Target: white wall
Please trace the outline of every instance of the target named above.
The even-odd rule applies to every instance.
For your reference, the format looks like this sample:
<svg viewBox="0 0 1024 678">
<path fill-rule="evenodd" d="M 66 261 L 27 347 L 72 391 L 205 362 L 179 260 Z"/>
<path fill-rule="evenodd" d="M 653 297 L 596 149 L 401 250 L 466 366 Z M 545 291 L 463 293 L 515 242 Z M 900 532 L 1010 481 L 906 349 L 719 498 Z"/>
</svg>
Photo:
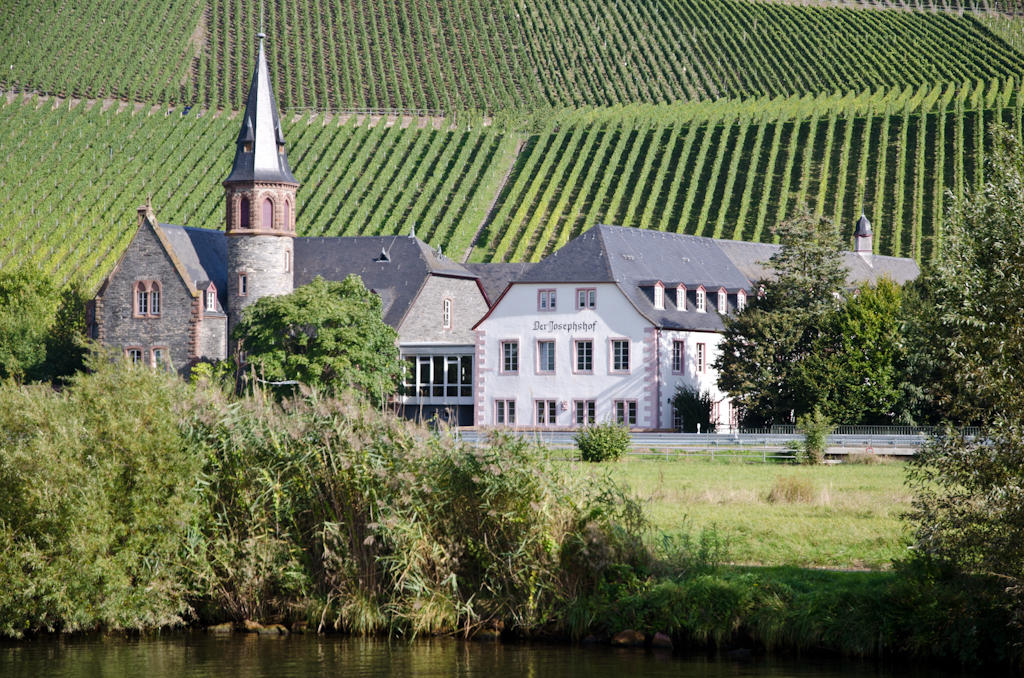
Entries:
<svg viewBox="0 0 1024 678">
<path fill-rule="evenodd" d="M 726 398 L 716 386 L 717 376 L 710 366 L 717 356 L 721 335 L 711 332 L 656 331 L 614 284 L 559 284 L 515 283 L 477 329 L 477 351 L 475 395 L 475 416 L 477 426 L 496 426 L 495 400 L 515 400 L 517 427 L 537 427 L 536 400 L 557 401 L 556 425 L 544 428 L 575 429 L 575 400 L 595 400 L 597 421 L 614 417 L 614 400 L 637 401 L 637 428 L 671 429 L 672 411 L 668 402 L 680 382 L 710 391 L 715 401 Z M 628 373 L 612 372 L 612 342 L 616 338 L 630 341 L 630 369 Z M 593 372 L 584 374 L 576 372 L 576 340 L 593 340 Z M 555 341 L 556 362 L 554 374 L 538 372 L 538 341 Z M 501 368 L 503 342 L 519 342 L 519 371 L 506 375 Z M 581 288 L 596 288 L 597 296 L 595 310 L 576 309 L 576 291 Z M 556 311 L 538 311 L 538 291 L 556 289 Z M 673 341 L 684 341 L 684 373 L 672 374 Z M 705 370 L 697 374 L 696 355 L 698 342 L 706 345 Z M 722 424 L 728 425 L 728 402 L 721 404 Z"/>
</svg>

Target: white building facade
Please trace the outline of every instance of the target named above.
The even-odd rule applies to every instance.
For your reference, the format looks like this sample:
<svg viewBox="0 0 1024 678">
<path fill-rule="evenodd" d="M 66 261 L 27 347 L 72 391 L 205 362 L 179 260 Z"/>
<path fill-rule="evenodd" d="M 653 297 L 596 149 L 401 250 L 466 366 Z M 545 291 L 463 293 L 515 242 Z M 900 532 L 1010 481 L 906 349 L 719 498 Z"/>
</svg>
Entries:
<svg viewBox="0 0 1024 678">
<path fill-rule="evenodd" d="M 638 429 L 672 429 L 678 427 L 669 401 L 681 383 L 710 393 L 718 406 L 722 426 L 729 421 L 728 396 L 717 389 L 716 376 L 710 366 L 717 354 L 721 333 L 710 331 L 667 330 L 655 326 L 639 311 L 615 283 L 567 283 L 514 282 L 484 320 L 477 327 L 477 426 L 570 429 L 611 419 Z"/>
</svg>

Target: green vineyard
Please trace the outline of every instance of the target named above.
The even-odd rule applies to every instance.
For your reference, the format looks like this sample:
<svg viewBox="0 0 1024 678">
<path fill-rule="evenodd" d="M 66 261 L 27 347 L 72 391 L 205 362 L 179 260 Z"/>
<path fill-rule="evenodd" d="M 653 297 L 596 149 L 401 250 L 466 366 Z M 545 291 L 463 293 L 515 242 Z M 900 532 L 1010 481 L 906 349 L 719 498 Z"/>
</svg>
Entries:
<svg viewBox="0 0 1024 678">
<path fill-rule="evenodd" d="M 292 167 L 301 183 L 296 222 L 301 235 L 370 235 L 403 233 L 414 225 L 418 236 L 460 260 L 470 253 L 474 261 L 536 260 L 597 222 L 745 240 L 773 241 L 772 228 L 802 203 L 840 222 L 849 236 L 855 218 L 863 208 L 875 223 L 877 251 L 928 260 L 940 235 L 945 191 L 958 195 L 982 181 L 987 126 L 998 120 L 1020 133 L 1024 98 L 1014 78 L 986 83 L 882 90 L 873 93 L 787 97 L 567 110 L 545 118 L 484 120 L 474 116 L 438 118 L 301 115 L 284 120 Z M 132 106 L 60 105 L 18 97 L 0 109 L 0 264 L 31 262 L 65 278 L 78 275 L 94 287 L 109 272 L 135 231 L 135 210 L 149 195 L 162 221 L 211 228 L 223 227 L 222 181 L 229 171 L 238 121 L 230 115 L 188 115 Z"/>
<path fill-rule="evenodd" d="M 269 0 L 264 22 L 280 106 L 288 110 L 415 109 L 437 111 L 534 109 L 550 106 L 582 107 L 841 92 L 1003 78 L 1024 73 L 1024 56 L 998 35 L 1015 36 L 1019 24 L 942 11 L 884 11 L 739 0 L 539 0 L 529 3 L 507 0 Z M 60 96 L 199 105 L 203 108 L 239 109 L 252 71 L 259 20 L 257 5 L 239 0 L 120 0 L 29 0 L 0 7 L 0 90 L 36 90 Z M 958 9 L 957 3 L 930 7 Z"/>
</svg>

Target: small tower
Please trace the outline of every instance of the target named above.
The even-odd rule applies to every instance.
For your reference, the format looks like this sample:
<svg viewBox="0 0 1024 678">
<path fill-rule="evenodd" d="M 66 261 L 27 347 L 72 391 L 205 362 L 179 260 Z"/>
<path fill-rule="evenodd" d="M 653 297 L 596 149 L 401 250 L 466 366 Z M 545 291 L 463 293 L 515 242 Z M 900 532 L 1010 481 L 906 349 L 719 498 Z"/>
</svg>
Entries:
<svg viewBox="0 0 1024 678">
<path fill-rule="evenodd" d="M 854 252 L 858 254 L 870 263 L 873 255 L 873 241 L 871 225 L 863 212 L 861 216 L 856 223 L 856 229 L 854 235 Z"/>
<path fill-rule="evenodd" d="M 223 183 L 225 189 L 228 274 L 229 335 L 241 318 L 244 309 L 262 297 L 291 293 L 293 289 L 293 247 L 296 194 L 299 184 L 291 172 L 288 160 L 263 45 L 264 33 L 259 33 L 259 53 L 248 96 L 231 173 Z"/>
</svg>

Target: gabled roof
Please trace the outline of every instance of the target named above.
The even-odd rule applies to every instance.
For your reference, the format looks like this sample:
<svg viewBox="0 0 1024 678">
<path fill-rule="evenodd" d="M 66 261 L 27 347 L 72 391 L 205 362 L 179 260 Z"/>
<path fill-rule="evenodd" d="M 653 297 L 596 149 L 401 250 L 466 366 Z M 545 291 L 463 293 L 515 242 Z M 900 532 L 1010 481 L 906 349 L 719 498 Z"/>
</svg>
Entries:
<svg viewBox="0 0 1024 678">
<path fill-rule="evenodd" d="M 441 255 L 417 238 L 405 236 L 355 236 L 351 237 L 295 237 L 295 261 L 294 284 L 296 288 L 310 282 L 318 275 L 326 280 L 339 281 L 351 274 L 359 275 L 365 287 L 374 291 L 382 298 L 384 322 L 395 328 L 399 327 L 429 276 L 436 275 L 477 280 L 477 276 L 455 262 Z M 385 262 L 381 257 L 382 251 L 388 256 Z"/>
<path fill-rule="evenodd" d="M 227 282 L 227 238 L 223 231 L 190 227 L 168 224 L 160 224 L 161 229 L 176 258 L 182 264 L 195 289 L 206 289 L 199 284 L 205 281 L 212 282 L 216 287 L 219 302 L 222 308 L 226 308 Z"/>
<path fill-rule="evenodd" d="M 493 306 L 510 283 L 517 280 L 538 264 L 534 263 L 523 262 L 521 263 L 464 263 L 461 267 L 478 276 L 485 291 L 489 307 Z"/>
<path fill-rule="evenodd" d="M 261 33 L 257 63 L 248 93 L 245 111 L 241 121 L 241 127 L 236 143 L 236 153 L 231 171 L 225 182 L 240 182 L 263 181 L 298 184 L 289 167 L 287 155 L 283 150 L 285 141 L 282 132 L 275 98 L 270 79 L 263 43 L 263 37 Z M 245 151 L 247 144 L 251 150 Z"/>
<path fill-rule="evenodd" d="M 848 269 L 847 284 L 850 288 L 865 283 L 873 283 L 885 274 L 901 285 L 920 276 L 920 268 L 913 259 L 878 255 L 872 255 L 866 259 L 855 252 L 844 252 L 844 266 Z M 719 247 L 736 265 L 750 281 L 772 278 L 771 270 L 767 265 L 770 258 L 781 249 L 780 245 L 721 240 L 717 242 Z"/>
</svg>

